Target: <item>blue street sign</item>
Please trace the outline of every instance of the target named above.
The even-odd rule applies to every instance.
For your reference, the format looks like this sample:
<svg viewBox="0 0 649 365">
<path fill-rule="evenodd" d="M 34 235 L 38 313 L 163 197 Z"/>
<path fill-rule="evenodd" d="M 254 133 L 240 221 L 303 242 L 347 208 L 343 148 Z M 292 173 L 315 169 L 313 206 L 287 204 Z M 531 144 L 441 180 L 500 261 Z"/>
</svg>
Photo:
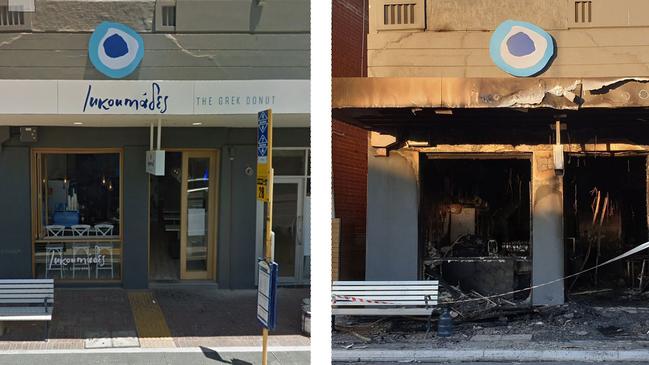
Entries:
<svg viewBox="0 0 649 365">
<path fill-rule="evenodd" d="M 278 270 L 278 264 L 274 262 L 268 262 L 264 260 L 259 260 L 258 263 L 259 277 L 258 292 L 257 315 L 257 319 L 262 325 L 270 330 L 275 329 L 276 319 L 276 302 L 277 292 Z"/>
<path fill-rule="evenodd" d="M 258 163 L 267 163 L 268 149 L 268 134 L 269 130 L 268 125 L 268 115 L 267 111 L 263 111 L 258 114 L 258 122 L 257 145 L 257 153 Z"/>
</svg>

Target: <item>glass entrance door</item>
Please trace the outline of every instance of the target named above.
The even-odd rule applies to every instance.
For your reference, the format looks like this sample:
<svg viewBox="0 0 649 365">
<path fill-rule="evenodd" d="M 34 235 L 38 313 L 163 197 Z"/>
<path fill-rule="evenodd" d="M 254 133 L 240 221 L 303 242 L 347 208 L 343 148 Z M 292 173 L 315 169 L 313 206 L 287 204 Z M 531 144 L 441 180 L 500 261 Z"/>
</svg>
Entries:
<svg viewBox="0 0 649 365">
<path fill-rule="evenodd" d="M 280 280 L 285 283 L 290 282 L 297 282 L 302 276 L 302 260 L 304 248 L 303 239 L 303 216 L 304 178 L 276 177 L 273 187 L 273 231 L 275 235 L 275 243 L 274 250 L 275 260 L 279 266 L 279 272 Z"/>
<path fill-rule="evenodd" d="M 215 228 L 216 174 L 216 153 L 212 151 L 188 151 L 183 153 L 182 170 L 181 205 L 181 233 L 180 256 L 180 279 L 213 279 L 214 273 L 215 257 L 214 253 L 215 241 Z"/>
</svg>

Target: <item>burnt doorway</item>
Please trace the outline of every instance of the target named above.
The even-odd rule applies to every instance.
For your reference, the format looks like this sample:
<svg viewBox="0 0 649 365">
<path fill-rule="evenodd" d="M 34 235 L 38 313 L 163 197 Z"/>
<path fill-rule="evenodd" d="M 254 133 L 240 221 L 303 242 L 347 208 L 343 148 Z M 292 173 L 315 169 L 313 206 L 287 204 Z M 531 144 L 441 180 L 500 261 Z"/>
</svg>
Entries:
<svg viewBox="0 0 649 365">
<path fill-rule="evenodd" d="M 595 266 L 647 241 L 647 163 L 646 156 L 636 155 L 569 155 L 566 159 L 566 166 L 564 178 L 564 223 L 566 276 Z M 642 264 L 649 258 L 645 253 L 639 253 L 629 258 L 618 261 L 567 280 L 566 289 L 568 294 L 607 288 L 612 293 L 629 289 L 639 289 Z M 648 271 L 644 275 L 649 275 L 649 268 L 644 269 Z"/>
<path fill-rule="evenodd" d="M 529 287 L 531 279 L 531 206 L 530 202 L 531 164 L 530 155 L 461 155 L 420 154 L 420 240 L 424 278 L 435 278 L 466 291 L 474 290 L 484 295 L 499 294 Z M 518 293 L 516 298 L 525 299 L 529 294 L 528 290 Z"/>
</svg>

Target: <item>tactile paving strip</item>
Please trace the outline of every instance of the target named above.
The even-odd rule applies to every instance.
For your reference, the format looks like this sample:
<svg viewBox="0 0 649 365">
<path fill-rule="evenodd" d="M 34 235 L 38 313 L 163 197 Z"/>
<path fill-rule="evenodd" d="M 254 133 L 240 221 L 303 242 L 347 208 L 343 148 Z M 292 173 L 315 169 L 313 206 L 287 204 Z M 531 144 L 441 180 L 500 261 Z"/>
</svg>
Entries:
<svg viewBox="0 0 649 365">
<path fill-rule="evenodd" d="M 141 347 L 175 347 L 169 327 L 167 325 L 165 317 L 152 292 L 148 291 L 134 291 L 128 293 L 129 301 L 135 322 Z"/>
</svg>

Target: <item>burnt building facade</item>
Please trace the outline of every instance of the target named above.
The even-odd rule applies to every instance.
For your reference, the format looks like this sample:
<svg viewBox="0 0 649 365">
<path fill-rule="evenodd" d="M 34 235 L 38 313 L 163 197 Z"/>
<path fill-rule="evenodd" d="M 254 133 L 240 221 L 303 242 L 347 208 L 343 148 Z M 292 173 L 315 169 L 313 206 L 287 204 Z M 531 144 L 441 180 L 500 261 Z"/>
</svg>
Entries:
<svg viewBox="0 0 649 365">
<path fill-rule="evenodd" d="M 585 288 L 640 289 L 645 260 L 641 253 L 567 279 L 561 279 L 597 265 L 647 241 L 647 212 L 648 98 L 649 22 L 639 17 L 646 6 L 635 2 L 574 1 L 530 2 L 421 1 L 409 2 L 370 0 L 367 79 L 336 78 L 333 84 L 333 116 L 369 131 L 365 280 L 406 280 L 439 278 L 448 284 L 487 295 L 510 293 L 512 298 L 535 305 L 561 304 L 571 292 Z"/>
</svg>

